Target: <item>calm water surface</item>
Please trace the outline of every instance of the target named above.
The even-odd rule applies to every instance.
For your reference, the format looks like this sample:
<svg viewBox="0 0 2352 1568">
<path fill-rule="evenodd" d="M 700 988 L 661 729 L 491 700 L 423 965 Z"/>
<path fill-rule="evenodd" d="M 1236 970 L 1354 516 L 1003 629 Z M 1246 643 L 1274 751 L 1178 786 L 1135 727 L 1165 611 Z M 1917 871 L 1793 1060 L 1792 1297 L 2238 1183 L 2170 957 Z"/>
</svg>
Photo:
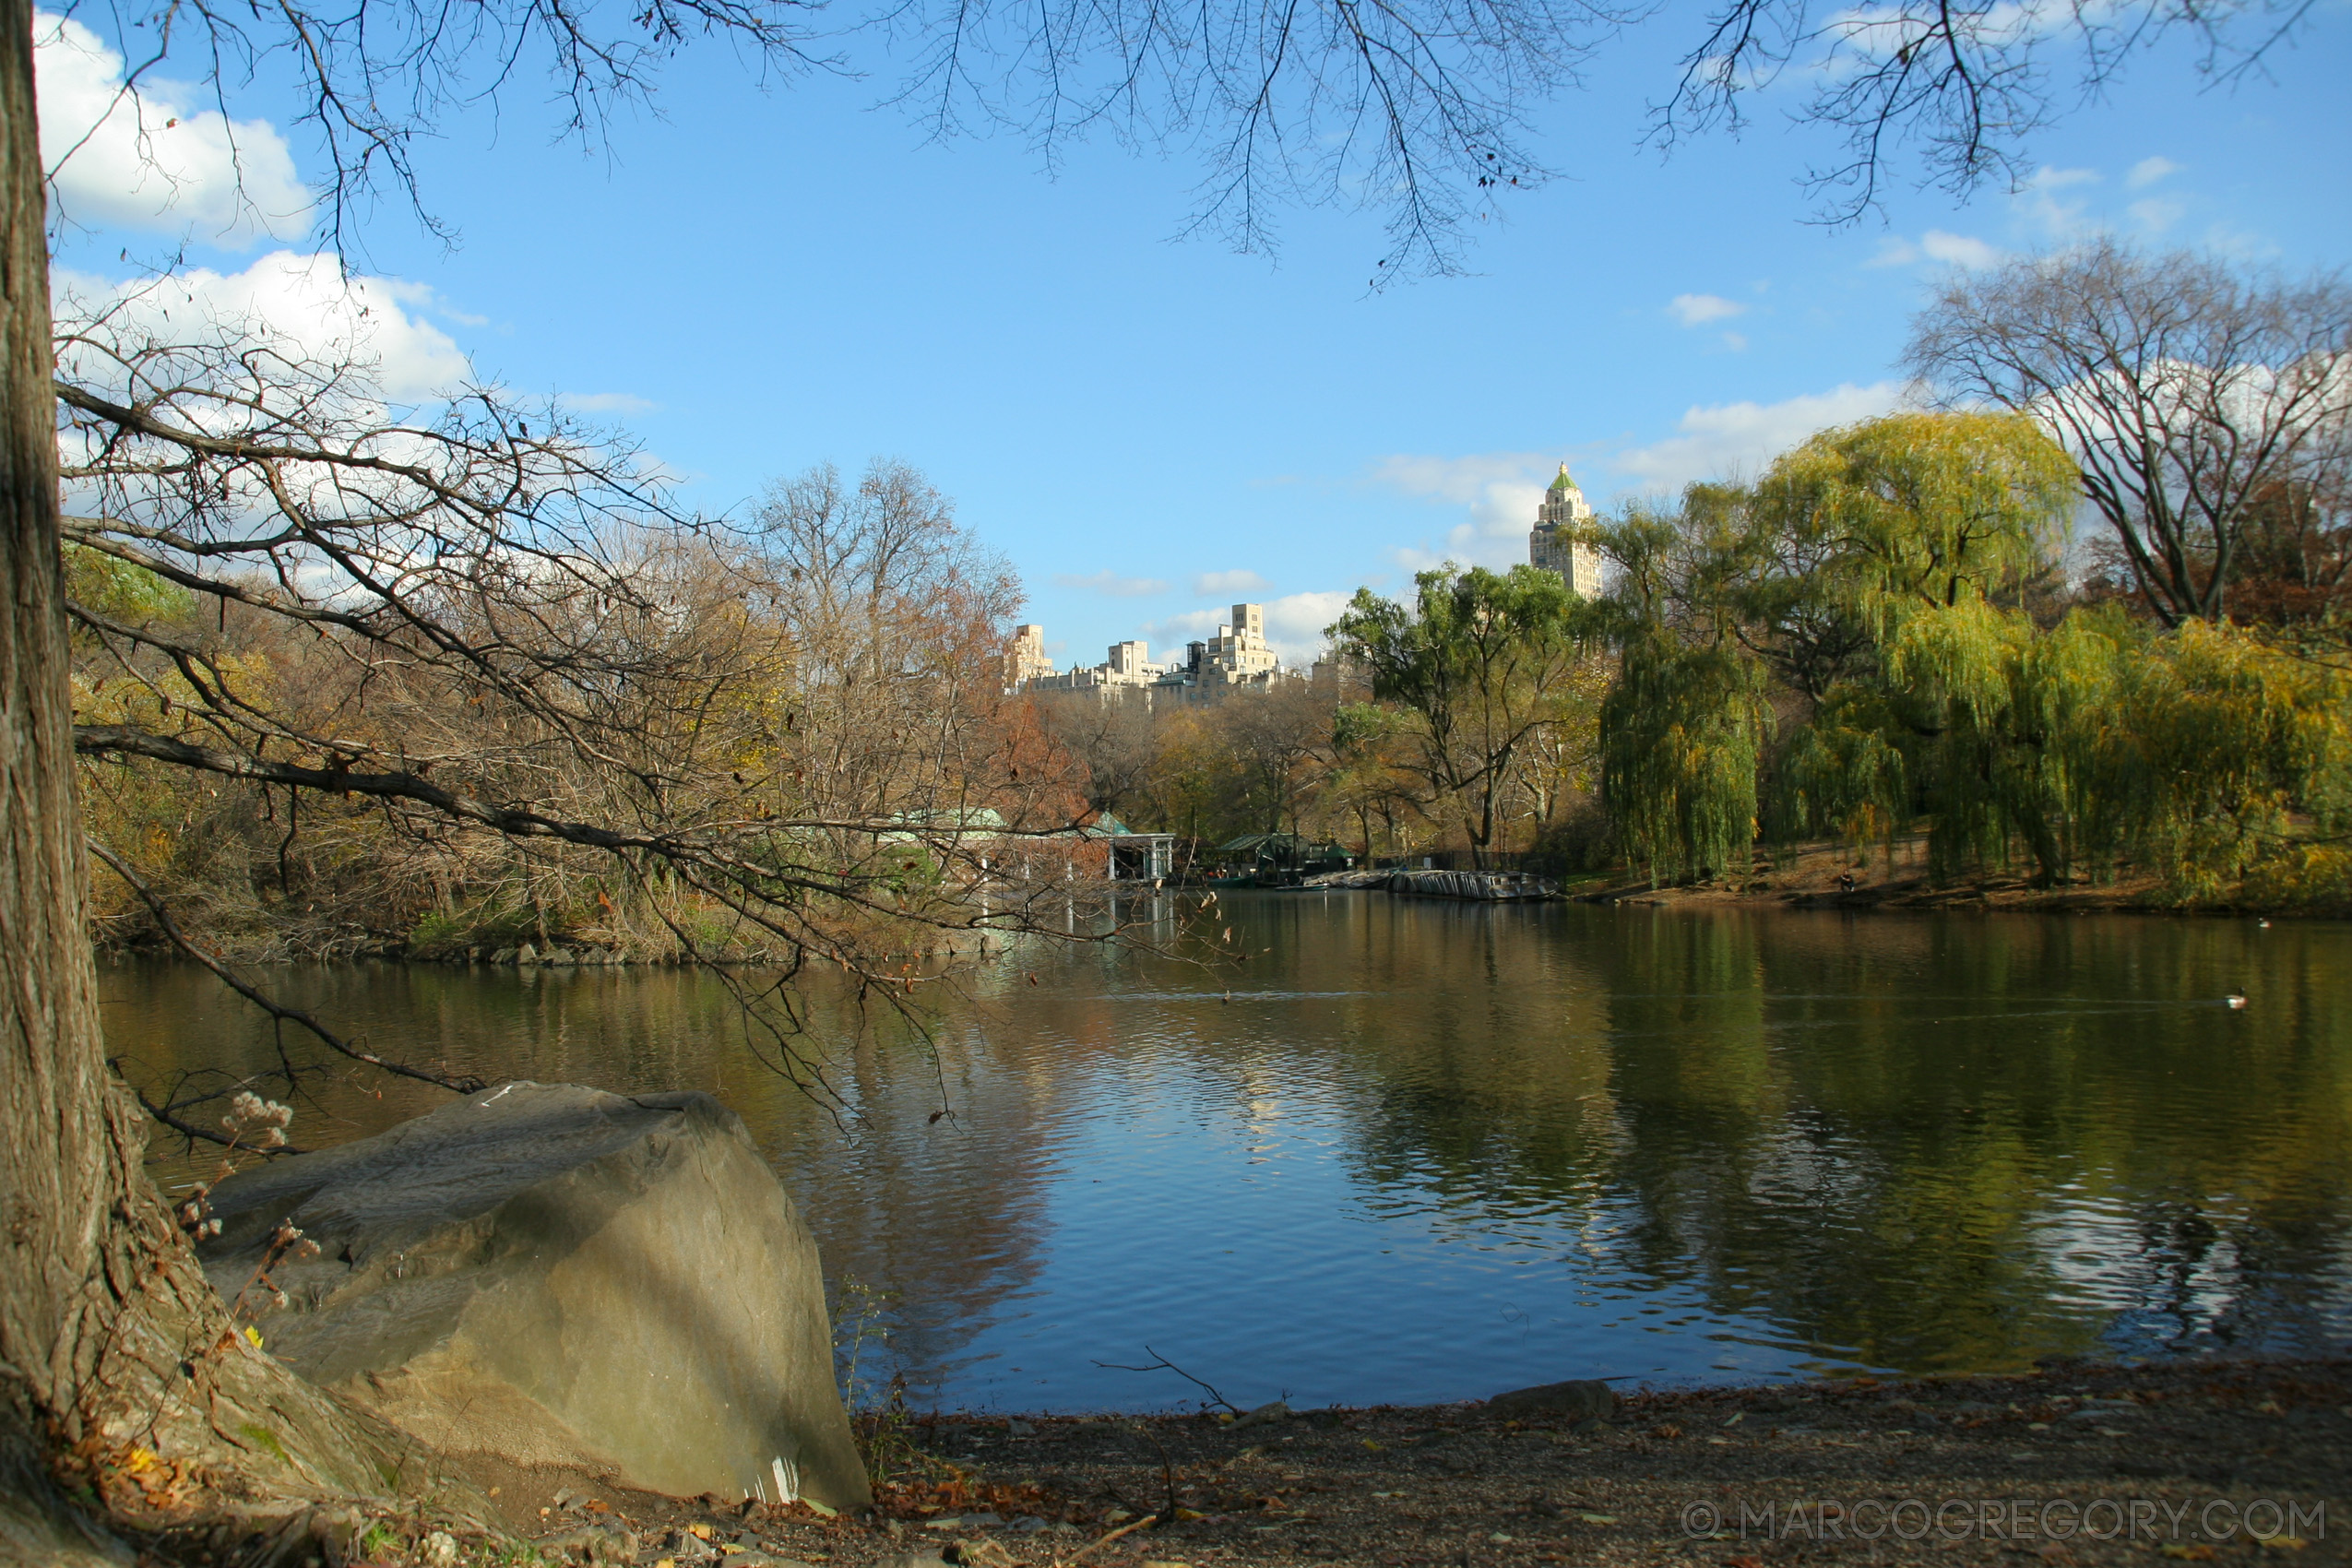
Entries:
<svg viewBox="0 0 2352 1568">
<path fill-rule="evenodd" d="M 320 966 L 263 971 L 267 983 L 389 1052 L 503 1077 L 711 1090 L 745 1116 L 815 1229 L 837 1288 L 852 1279 L 881 1302 L 863 1374 L 903 1371 L 919 1402 L 1017 1409 L 1167 1407 L 1194 1392 L 1171 1375 L 1106 1369 L 1167 1356 L 1241 1402 L 1436 1402 L 1570 1376 L 1738 1382 L 1847 1368 L 1922 1372 L 2009 1369 L 2054 1353 L 2135 1356 L 2216 1350 L 2314 1351 L 2352 1342 L 2352 925 L 2101 917 L 1877 916 L 1567 906 L 1479 908 L 1341 894 L 1229 897 L 1220 914 L 1254 956 L 1237 970 L 1099 948 L 1035 947 L 988 967 L 938 1010 L 932 1047 L 822 992 L 809 1005 L 849 1116 L 839 1123 L 755 1063 L 736 1006 L 714 980 L 683 972 Z M 195 969 L 132 964 L 101 968 L 111 1045 L 148 1079 L 203 1063 L 274 1062 L 277 1046 L 255 1013 Z M 442 1101 L 439 1092 L 348 1077 L 316 1087 L 293 1132 L 311 1146 L 366 1134 Z"/>
</svg>

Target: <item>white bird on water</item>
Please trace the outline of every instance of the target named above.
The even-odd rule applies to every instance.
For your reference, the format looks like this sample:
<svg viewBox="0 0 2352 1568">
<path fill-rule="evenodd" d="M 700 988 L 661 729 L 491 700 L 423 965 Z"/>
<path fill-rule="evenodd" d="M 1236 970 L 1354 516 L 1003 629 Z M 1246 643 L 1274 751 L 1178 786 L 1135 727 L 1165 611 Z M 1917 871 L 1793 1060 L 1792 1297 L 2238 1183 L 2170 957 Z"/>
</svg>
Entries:
<svg viewBox="0 0 2352 1568">
<path fill-rule="evenodd" d="M 2242 992 L 2233 992 L 2226 996 L 2225 1000 L 2228 1007 L 2234 1010 L 2239 1010 L 2247 1007 L 2247 998 Z"/>
</svg>

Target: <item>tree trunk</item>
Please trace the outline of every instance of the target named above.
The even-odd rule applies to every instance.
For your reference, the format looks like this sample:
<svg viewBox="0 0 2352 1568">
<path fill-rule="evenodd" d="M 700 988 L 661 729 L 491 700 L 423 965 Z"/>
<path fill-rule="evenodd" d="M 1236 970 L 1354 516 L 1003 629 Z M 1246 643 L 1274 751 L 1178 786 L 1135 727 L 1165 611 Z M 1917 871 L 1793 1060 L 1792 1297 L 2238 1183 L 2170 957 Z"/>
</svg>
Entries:
<svg viewBox="0 0 2352 1568">
<path fill-rule="evenodd" d="M 101 1560 L 41 1469 L 91 1491 L 115 1522 L 146 1528 L 220 1513 L 262 1496 L 383 1492 L 389 1434 L 363 1425 L 238 1335 L 143 1167 L 148 1128 L 103 1062 L 75 785 L 61 564 L 43 185 L 36 127 L 30 0 L 0 0 L 0 351 L 6 428 L 0 432 L 0 1548 L 45 1540 L 30 1560 Z"/>
</svg>

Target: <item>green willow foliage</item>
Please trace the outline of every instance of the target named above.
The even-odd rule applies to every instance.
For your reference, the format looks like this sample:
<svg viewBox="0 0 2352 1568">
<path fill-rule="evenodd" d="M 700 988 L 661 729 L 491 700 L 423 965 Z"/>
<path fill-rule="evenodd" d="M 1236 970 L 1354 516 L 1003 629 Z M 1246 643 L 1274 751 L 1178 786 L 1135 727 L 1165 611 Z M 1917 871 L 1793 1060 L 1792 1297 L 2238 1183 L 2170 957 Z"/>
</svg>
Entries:
<svg viewBox="0 0 2352 1568">
<path fill-rule="evenodd" d="M 1704 874 L 1744 864 L 1757 830 L 1757 760 L 1767 723 L 1752 666 L 1728 646 L 1687 647 L 1661 639 L 1624 647 L 1617 683 L 1602 707 L 1602 801 L 1633 858 L 1657 881 L 1693 869 Z"/>
<path fill-rule="evenodd" d="M 2352 685 L 2343 672 L 2289 656 L 2248 631 L 2199 622 L 2168 633 L 2113 607 L 2066 610 L 2056 602 L 2056 563 L 2075 484 L 2069 459 L 2021 418 L 1990 414 L 1906 414 L 1823 434 L 1781 458 L 1753 488 L 1693 487 L 1675 514 L 1636 509 L 1598 531 L 1620 577 L 1596 623 L 1621 648 L 1623 672 L 1604 710 L 1605 796 L 1628 847 L 1656 877 L 1741 865 L 1755 838 L 1889 838 L 1925 821 L 1939 880 L 2027 859 L 2045 885 L 2134 868 L 2157 873 L 2179 898 L 2302 902 L 2343 897 L 2352 860 L 2334 841 L 2352 826 Z"/>
<path fill-rule="evenodd" d="M 1636 506 L 1603 530 L 1602 547 L 1618 566 L 1615 589 L 1589 609 L 1591 632 L 1617 645 L 1619 676 L 1602 703 L 1601 717 L 1601 801 L 1629 854 L 1657 880 L 1744 863 L 1756 836 L 1758 760 L 1771 727 L 1761 669 L 1738 642 L 1733 587 L 1745 557 L 1745 497 L 1724 487 L 1693 486 L 1679 515 Z"/>
</svg>

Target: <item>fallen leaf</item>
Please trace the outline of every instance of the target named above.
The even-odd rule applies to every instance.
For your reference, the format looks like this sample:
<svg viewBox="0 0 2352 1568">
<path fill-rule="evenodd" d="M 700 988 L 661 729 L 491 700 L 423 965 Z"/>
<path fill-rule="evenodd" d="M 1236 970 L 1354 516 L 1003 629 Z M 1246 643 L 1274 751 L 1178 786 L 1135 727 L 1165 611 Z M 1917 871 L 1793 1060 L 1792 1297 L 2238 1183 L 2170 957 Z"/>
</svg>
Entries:
<svg viewBox="0 0 2352 1568">
<path fill-rule="evenodd" d="M 2161 1555 L 2170 1559 L 2203 1562 L 2214 1560 L 2217 1555 L 2212 1546 L 2204 1544 L 2168 1543 L 2161 1548 Z"/>
<path fill-rule="evenodd" d="M 243 1331 L 245 1337 L 255 1349 L 262 1348 L 264 1342 L 263 1336 L 255 1326 L 248 1324 Z"/>
<path fill-rule="evenodd" d="M 1603 1514 L 1587 1513 L 1577 1515 L 1580 1522 L 1590 1525 L 1604 1526 L 1616 1524 L 1617 1520 L 1615 1516 Z"/>
</svg>

